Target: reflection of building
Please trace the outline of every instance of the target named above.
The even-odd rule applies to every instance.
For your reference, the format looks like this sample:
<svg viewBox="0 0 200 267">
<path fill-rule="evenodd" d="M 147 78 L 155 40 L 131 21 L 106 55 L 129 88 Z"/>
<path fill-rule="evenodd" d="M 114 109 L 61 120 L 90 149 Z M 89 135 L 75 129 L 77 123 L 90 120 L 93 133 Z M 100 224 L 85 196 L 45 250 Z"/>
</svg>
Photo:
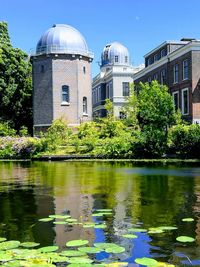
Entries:
<svg viewBox="0 0 200 267">
<path fill-rule="evenodd" d="M 166 84 L 169 88 L 174 100 L 175 106 L 180 109 L 184 118 L 191 121 L 200 123 L 200 75 L 199 71 L 200 67 L 200 41 L 193 39 L 183 39 L 180 41 L 167 41 L 163 43 L 145 55 L 145 68 L 134 75 L 134 83 L 137 84 L 141 81 L 142 82 L 151 82 L 152 80 L 156 80 L 162 84 Z"/>
<path fill-rule="evenodd" d="M 105 102 L 105 99 L 109 99 L 113 102 L 114 108 L 114 114 L 117 118 L 123 116 L 121 109 L 125 101 L 125 97 L 129 95 L 129 84 L 133 82 L 133 74 L 141 68 L 134 68 L 130 63 L 130 57 L 129 52 L 127 48 L 121 44 L 117 42 L 113 42 L 113 43 L 106 45 L 103 50 L 101 61 L 100 73 L 93 79 L 92 90 L 93 116 L 94 117 L 102 117 L 106 116 L 106 111 L 104 106 Z"/>
<path fill-rule="evenodd" d="M 89 51 L 85 40 L 81 33 L 74 28 L 70 26 L 62 24 L 57 24 L 45 32 L 40 39 L 37 45 L 36 54 L 32 56 L 33 74 L 33 90 L 34 88 L 33 101 L 34 129 L 37 131 L 43 130 L 50 126 L 53 120 L 62 117 L 66 119 L 70 125 L 78 125 L 81 121 L 90 120 L 92 112 L 91 95 L 91 63 L 93 56 Z"/>
</svg>

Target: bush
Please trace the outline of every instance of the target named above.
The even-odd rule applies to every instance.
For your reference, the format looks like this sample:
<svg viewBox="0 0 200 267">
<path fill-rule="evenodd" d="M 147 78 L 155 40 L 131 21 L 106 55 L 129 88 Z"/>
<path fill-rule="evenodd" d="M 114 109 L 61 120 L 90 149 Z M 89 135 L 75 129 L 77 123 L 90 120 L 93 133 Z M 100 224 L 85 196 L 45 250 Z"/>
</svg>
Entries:
<svg viewBox="0 0 200 267">
<path fill-rule="evenodd" d="M 193 125 L 177 125 L 172 127 L 169 131 L 168 140 L 169 152 L 171 153 L 175 153 L 178 157 L 187 158 L 200 158 L 200 126 L 196 124 L 191 124 Z"/>
<path fill-rule="evenodd" d="M 10 127 L 9 123 L 7 122 L 0 122 L 0 136 L 14 136 L 16 133 L 16 131 Z"/>
</svg>

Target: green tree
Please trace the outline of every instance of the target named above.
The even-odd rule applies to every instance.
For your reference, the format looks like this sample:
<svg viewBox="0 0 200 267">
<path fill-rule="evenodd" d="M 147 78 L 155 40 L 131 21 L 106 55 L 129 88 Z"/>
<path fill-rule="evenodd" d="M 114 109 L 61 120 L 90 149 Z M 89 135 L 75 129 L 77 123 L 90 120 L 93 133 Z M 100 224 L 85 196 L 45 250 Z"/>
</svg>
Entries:
<svg viewBox="0 0 200 267">
<path fill-rule="evenodd" d="M 5 121 L 9 121 L 17 131 L 23 126 L 27 126 L 30 132 L 32 129 L 32 82 L 31 65 L 28 58 L 27 54 L 22 51 L 22 50 L 12 47 L 9 36 L 7 23 L 3 22 L 0 22 L 0 120 Z"/>
</svg>

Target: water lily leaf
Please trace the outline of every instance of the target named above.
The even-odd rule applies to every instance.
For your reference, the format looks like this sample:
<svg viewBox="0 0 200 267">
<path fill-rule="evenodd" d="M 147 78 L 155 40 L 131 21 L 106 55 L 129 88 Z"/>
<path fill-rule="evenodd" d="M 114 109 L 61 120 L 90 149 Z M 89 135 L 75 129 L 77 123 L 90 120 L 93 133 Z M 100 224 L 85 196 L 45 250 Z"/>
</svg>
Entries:
<svg viewBox="0 0 200 267">
<path fill-rule="evenodd" d="M 175 267 L 175 265 L 169 263 L 163 262 L 158 262 L 158 265 L 155 266 L 160 267 Z"/>
<path fill-rule="evenodd" d="M 94 246 L 102 249 L 103 250 L 109 248 L 119 246 L 114 243 L 107 243 L 101 242 L 103 243 L 100 242 L 98 243 L 94 243 Z"/>
<path fill-rule="evenodd" d="M 123 234 L 122 237 L 132 239 L 137 238 L 137 235 L 131 234 Z"/>
<path fill-rule="evenodd" d="M 42 253 L 54 252 L 55 251 L 59 249 L 59 247 L 57 246 L 47 246 L 45 247 L 39 248 L 38 251 Z"/>
<path fill-rule="evenodd" d="M 11 267 L 21 267 L 21 261 L 16 261 L 18 260 L 15 261 L 3 263 L 5 264 L 2 266 Z"/>
<path fill-rule="evenodd" d="M 88 263 L 73 263 L 66 266 L 69 267 L 91 267 L 95 266 L 95 265 Z"/>
<path fill-rule="evenodd" d="M 40 245 L 40 243 L 30 242 L 24 242 L 19 245 L 23 247 L 30 248 L 35 247 Z"/>
<path fill-rule="evenodd" d="M 142 232 L 140 233 L 144 232 L 147 232 L 147 229 L 137 228 L 129 228 L 128 231 L 133 232 Z"/>
<path fill-rule="evenodd" d="M 4 250 L 13 249 L 19 247 L 20 243 L 19 241 L 4 241 L 6 242 L 1 242 L 0 245 L 0 250 Z"/>
<path fill-rule="evenodd" d="M 75 263 L 79 264 L 86 263 L 91 263 L 94 261 L 86 257 L 73 257 L 67 260 L 68 263 Z"/>
<path fill-rule="evenodd" d="M 64 225 L 68 224 L 65 222 L 67 221 L 56 221 L 54 222 L 53 223 L 53 224 Z"/>
<path fill-rule="evenodd" d="M 192 218 L 183 218 L 182 221 L 185 222 L 191 222 L 195 220 Z"/>
<path fill-rule="evenodd" d="M 42 218 L 37 221 L 44 222 L 48 222 L 53 220 L 55 218 Z"/>
<path fill-rule="evenodd" d="M 116 246 L 118 245 L 114 246 L 109 247 L 111 248 L 107 248 L 104 250 L 108 253 L 121 253 L 125 252 L 125 248 L 120 246 Z"/>
<path fill-rule="evenodd" d="M 111 263 L 105 265 L 108 267 L 121 267 L 128 266 L 128 262 L 115 262 Z"/>
<path fill-rule="evenodd" d="M 104 215 L 103 213 L 93 213 L 92 216 L 95 217 L 100 217 Z"/>
<path fill-rule="evenodd" d="M 173 230 L 179 229 L 177 227 L 173 226 L 161 226 L 157 228 L 164 231 L 167 231 L 170 230 L 168 231 Z"/>
<path fill-rule="evenodd" d="M 87 224 L 83 224 L 83 228 L 93 228 L 95 225 L 95 223 L 85 223 Z"/>
<path fill-rule="evenodd" d="M 67 251 L 63 251 L 60 253 L 59 254 L 63 256 L 72 257 L 84 256 L 87 254 L 85 252 L 74 250 L 65 250 Z"/>
<path fill-rule="evenodd" d="M 71 222 L 69 223 L 76 222 L 77 222 L 77 219 L 69 218 L 65 220 L 67 221 L 65 222 Z"/>
<path fill-rule="evenodd" d="M 150 230 L 147 232 L 150 234 L 158 234 L 163 233 L 165 232 L 161 229 L 157 228 L 158 229 Z"/>
<path fill-rule="evenodd" d="M 89 241 L 87 240 L 73 240 L 68 242 L 67 241 L 66 246 L 70 247 L 83 246 L 89 243 Z"/>
<path fill-rule="evenodd" d="M 102 251 L 102 249 L 101 248 L 93 247 L 82 247 L 78 248 L 79 251 L 84 252 L 89 254 L 98 253 Z"/>
<path fill-rule="evenodd" d="M 144 265 L 149 267 L 152 266 L 157 266 L 158 262 L 154 259 L 149 258 L 145 257 L 141 258 L 136 258 L 135 261 L 138 265 L 139 264 Z"/>
<path fill-rule="evenodd" d="M 3 242 L 7 240 L 6 238 L 0 238 L 0 242 Z"/>
<path fill-rule="evenodd" d="M 186 236 L 180 236 L 176 238 L 177 241 L 182 242 L 193 242 L 196 240 L 194 238 Z"/>
<path fill-rule="evenodd" d="M 72 217 L 69 215 L 49 215 L 50 218 L 59 219 L 67 219 Z"/>
<path fill-rule="evenodd" d="M 96 229 L 105 229 L 107 227 L 106 224 L 98 224 L 93 227 Z"/>
</svg>

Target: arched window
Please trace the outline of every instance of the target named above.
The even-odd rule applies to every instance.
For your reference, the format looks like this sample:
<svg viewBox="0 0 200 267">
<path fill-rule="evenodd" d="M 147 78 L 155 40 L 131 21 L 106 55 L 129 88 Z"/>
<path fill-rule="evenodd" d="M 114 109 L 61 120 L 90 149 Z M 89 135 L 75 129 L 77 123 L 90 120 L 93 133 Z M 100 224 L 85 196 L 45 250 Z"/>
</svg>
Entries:
<svg viewBox="0 0 200 267">
<path fill-rule="evenodd" d="M 62 88 L 62 102 L 68 102 L 68 104 L 70 100 L 69 93 L 69 86 L 65 85 L 63 85 Z"/>
<path fill-rule="evenodd" d="M 83 97 L 83 114 L 87 114 L 87 97 Z"/>
</svg>

